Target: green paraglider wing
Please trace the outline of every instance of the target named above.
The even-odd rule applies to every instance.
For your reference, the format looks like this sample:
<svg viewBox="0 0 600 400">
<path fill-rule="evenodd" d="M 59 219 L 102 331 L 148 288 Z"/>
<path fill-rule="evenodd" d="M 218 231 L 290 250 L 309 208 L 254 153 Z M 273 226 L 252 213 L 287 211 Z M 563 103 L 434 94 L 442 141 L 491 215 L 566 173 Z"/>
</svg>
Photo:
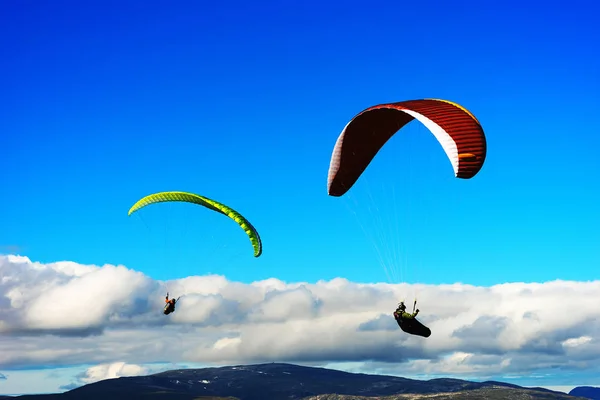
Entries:
<svg viewBox="0 0 600 400">
<path fill-rule="evenodd" d="M 228 206 L 206 197 L 191 193 L 174 191 L 151 194 L 145 197 L 136 202 L 129 210 L 128 216 L 140 209 L 151 204 L 165 202 L 186 202 L 200 205 L 227 216 L 236 222 L 245 232 L 248 236 L 254 249 L 254 256 L 259 257 L 262 253 L 262 245 L 260 237 L 258 233 L 251 223 L 239 213 Z"/>
</svg>

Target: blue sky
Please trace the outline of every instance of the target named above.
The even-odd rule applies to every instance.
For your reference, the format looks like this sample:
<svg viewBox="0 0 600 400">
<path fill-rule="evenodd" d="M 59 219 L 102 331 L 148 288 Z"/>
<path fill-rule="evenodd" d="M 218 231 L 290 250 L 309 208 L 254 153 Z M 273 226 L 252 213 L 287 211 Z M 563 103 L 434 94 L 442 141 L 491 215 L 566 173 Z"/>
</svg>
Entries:
<svg viewBox="0 0 600 400">
<path fill-rule="evenodd" d="M 480 174 L 468 182 L 454 179 L 449 163 L 425 128 L 411 127 L 414 136 L 393 138 L 355 189 L 356 196 L 368 194 L 367 183 L 394 185 L 395 207 L 406 217 L 394 220 L 398 230 L 392 241 L 404 245 L 412 278 L 429 283 L 465 282 L 484 285 L 507 281 L 582 280 L 598 278 L 600 162 L 598 155 L 599 56 L 592 51 L 600 39 L 593 10 L 572 3 L 567 7 L 551 4 L 527 9 L 512 1 L 501 5 L 437 2 L 404 4 L 392 1 L 370 8 L 359 2 L 228 2 L 221 4 L 185 1 L 167 7 L 163 1 L 87 2 L 62 1 L 53 3 L 27 2 L 2 5 L 0 31 L 2 94 L 0 98 L 0 166 L 3 192 L 0 198 L 0 245 L 42 262 L 65 260 L 94 264 L 123 264 L 162 280 L 212 272 L 245 282 L 272 277 L 289 281 L 329 279 L 339 276 L 366 282 L 386 280 L 373 251 L 343 199 L 327 197 L 326 178 L 332 148 L 341 129 L 356 113 L 374 104 L 427 97 L 444 98 L 463 104 L 482 121 L 488 140 L 488 159 Z M 256 260 L 242 231 L 223 217 L 202 209 L 155 206 L 140 217 L 127 218 L 127 210 L 141 196 L 163 190 L 189 190 L 221 201 L 242 212 L 260 231 L 265 253 Z M 373 188 L 377 202 L 391 204 L 389 196 Z M 354 208 L 369 218 L 364 201 Z M 388 210 L 382 210 L 383 218 L 393 218 Z"/>
</svg>

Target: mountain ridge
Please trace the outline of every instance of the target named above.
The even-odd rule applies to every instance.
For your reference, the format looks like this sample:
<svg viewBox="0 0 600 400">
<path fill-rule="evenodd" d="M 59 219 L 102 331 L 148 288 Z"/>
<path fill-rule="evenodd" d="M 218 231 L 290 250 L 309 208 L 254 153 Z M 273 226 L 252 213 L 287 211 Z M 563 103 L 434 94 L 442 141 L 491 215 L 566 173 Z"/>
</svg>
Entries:
<svg viewBox="0 0 600 400">
<path fill-rule="evenodd" d="M 504 399 L 517 398 L 544 399 L 584 399 L 543 388 L 524 388 L 517 385 L 497 381 L 475 382 L 450 378 L 437 378 L 425 381 L 394 376 L 347 372 L 319 367 L 310 367 L 284 363 L 240 365 L 197 369 L 182 369 L 166 371 L 144 376 L 124 377 L 105 380 L 85 385 L 60 394 L 16 396 L 9 399 L 36 400 L 72 400 L 76 399 L 95 400 L 110 398 L 114 400 L 146 399 L 165 400 L 226 400 L 297 400 L 372 399 L 377 398 L 389 400 L 398 399 L 428 398 L 436 394 L 436 400 L 450 398 L 479 399 Z"/>
</svg>

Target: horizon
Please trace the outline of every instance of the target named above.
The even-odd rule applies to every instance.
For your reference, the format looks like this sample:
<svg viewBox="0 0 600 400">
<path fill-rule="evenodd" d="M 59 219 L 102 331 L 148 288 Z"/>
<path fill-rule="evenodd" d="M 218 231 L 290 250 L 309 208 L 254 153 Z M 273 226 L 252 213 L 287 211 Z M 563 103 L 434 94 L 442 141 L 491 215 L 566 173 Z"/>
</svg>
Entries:
<svg viewBox="0 0 600 400">
<path fill-rule="evenodd" d="M 4 193 L 0 205 L 0 393 L 56 393 L 111 377 L 131 376 L 163 366 L 245 363 L 260 359 L 340 366 L 358 371 L 382 371 L 395 376 L 448 376 L 468 380 L 486 376 L 525 387 L 600 386 L 600 272 L 600 212 L 600 165 L 597 109 L 600 104 L 600 56 L 588 50 L 600 41 L 600 33 L 589 5 L 525 7 L 514 1 L 500 5 L 472 3 L 384 4 L 366 8 L 363 3 L 280 2 L 209 4 L 187 1 L 167 6 L 157 1 L 85 2 L 66 0 L 52 5 L 31 2 L 0 4 L 0 49 L 5 56 L 0 68 L 4 96 L 0 96 L 0 168 Z M 473 114 L 483 129 L 488 150 L 481 170 L 472 179 L 457 179 L 451 159 L 431 130 L 415 119 L 387 141 L 350 191 L 339 198 L 328 194 L 328 170 L 337 138 L 354 117 L 371 106 L 421 99 L 453 101 Z M 255 258 L 250 237 L 235 220 L 198 204 L 154 203 L 128 216 L 129 207 L 146 195 L 164 191 L 186 191 L 221 202 L 240 213 L 258 231 L 263 253 Z M 402 332 L 391 315 L 399 301 L 417 301 L 418 319 L 433 331 L 427 339 Z M 162 315 L 165 293 L 180 299 L 173 314 Z"/>
</svg>

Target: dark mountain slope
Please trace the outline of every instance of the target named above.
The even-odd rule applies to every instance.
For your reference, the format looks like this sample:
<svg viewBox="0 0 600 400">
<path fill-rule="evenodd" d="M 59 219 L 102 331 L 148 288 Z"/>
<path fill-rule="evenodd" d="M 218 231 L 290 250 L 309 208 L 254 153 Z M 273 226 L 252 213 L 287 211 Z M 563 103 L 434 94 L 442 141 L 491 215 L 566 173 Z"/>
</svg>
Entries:
<svg viewBox="0 0 600 400">
<path fill-rule="evenodd" d="M 70 400 L 76 399 L 95 400 L 105 399 L 118 400 L 150 399 L 161 400 L 194 400 L 206 398 L 200 396 L 209 396 L 219 398 L 233 397 L 242 400 L 292 400 L 330 394 L 354 396 L 361 399 L 369 397 L 397 395 L 388 399 L 412 397 L 398 397 L 399 394 L 434 394 L 446 393 L 448 397 L 453 393 L 461 392 L 461 398 L 477 398 L 466 394 L 494 393 L 495 398 L 500 398 L 499 389 L 503 395 L 519 393 L 526 396 L 521 398 L 560 399 L 574 398 L 565 394 L 544 389 L 525 389 L 514 385 L 497 382 L 472 382 L 455 379 L 434 379 L 427 381 L 413 380 L 399 377 L 351 373 L 323 368 L 307 367 L 289 364 L 272 363 L 255 365 L 168 371 L 148 376 L 130 377 L 106 380 L 83 386 L 62 394 L 29 396 L 20 396 L 19 399 Z M 531 393 L 538 397 L 526 397 Z"/>
</svg>

